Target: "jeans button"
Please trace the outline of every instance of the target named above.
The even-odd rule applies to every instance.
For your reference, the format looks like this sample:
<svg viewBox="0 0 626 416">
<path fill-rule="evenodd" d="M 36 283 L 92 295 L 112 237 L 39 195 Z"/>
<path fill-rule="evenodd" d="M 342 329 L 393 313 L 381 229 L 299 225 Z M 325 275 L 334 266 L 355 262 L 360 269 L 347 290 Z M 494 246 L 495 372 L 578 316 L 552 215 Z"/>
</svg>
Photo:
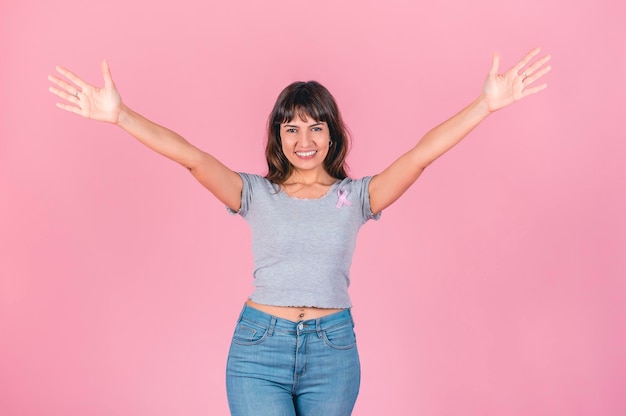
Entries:
<svg viewBox="0 0 626 416">
<path fill-rule="evenodd" d="M 305 327 L 304 326 L 303 323 L 299 323 L 298 325 L 298 329 L 301 330 Z"/>
</svg>

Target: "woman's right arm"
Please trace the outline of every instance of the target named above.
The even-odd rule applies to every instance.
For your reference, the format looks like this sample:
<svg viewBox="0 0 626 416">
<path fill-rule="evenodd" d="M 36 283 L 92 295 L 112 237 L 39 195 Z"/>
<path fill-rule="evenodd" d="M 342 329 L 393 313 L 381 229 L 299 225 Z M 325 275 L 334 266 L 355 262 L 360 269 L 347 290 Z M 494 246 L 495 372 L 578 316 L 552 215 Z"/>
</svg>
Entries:
<svg viewBox="0 0 626 416">
<path fill-rule="evenodd" d="M 65 68 L 57 67 L 57 71 L 68 79 L 71 83 L 51 75 L 48 79 L 57 86 L 50 87 L 50 91 L 70 103 L 57 103 L 57 107 L 93 120 L 103 121 L 118 125 L 146 146 L 189 169 L 196 179 L 227 206 L 234 210 L 239 210 L 241 201 L 242 180 L 240 176 L 209 154 L 195 147 L 178 134 L 145 118 L 128 107 L 123 103 L 113 81 L 108 63 L 103 60 L 102 69 L 105 87 L 99 88 L 87 83 Z"/>
</svg>

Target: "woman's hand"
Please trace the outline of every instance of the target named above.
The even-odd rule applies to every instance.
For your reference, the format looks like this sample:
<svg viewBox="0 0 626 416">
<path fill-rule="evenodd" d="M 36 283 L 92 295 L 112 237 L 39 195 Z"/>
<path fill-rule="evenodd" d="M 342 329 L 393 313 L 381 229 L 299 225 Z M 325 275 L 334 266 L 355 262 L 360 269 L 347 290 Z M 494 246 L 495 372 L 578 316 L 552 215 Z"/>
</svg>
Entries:
<svg viewBox="0 0 626 416">
<path fill-rule="evenodd" d="M 104 88 L 98 88 L 85 82 L 73 73 L 62 67 L 57 67 L 56 70 L 72 83 L 54 76 L 49 76 L 48 79 L 56 85 L 49 88 L 50 92 L 70 103 L 60 102 L 56 104 L 59 108 L 82 116 L 86 118 L 113 123 L 117 123 L 122 107 L 122 101 L 113 81 L 108 63 L 106 60 L 102 62 L 102 70 L 104 81 Z"/>
<path fill-rule="evenodd" d="M 500 58 L 496 51 L 492 55 L 492 59 L 491 68 L 484 84 L 483 93 L 489 112 L 494 112 L 528 96 L 536 93 L 546 88 L 548 84 L 532 85 L 550 70 L 551 66 L 544 66 L 550 59 L 549 54 L 529 64 L 540 51 L 540 48 L 535 48 L 524 56 L 519 62 L 503 74 L 498 73 Z"/>
</svg>

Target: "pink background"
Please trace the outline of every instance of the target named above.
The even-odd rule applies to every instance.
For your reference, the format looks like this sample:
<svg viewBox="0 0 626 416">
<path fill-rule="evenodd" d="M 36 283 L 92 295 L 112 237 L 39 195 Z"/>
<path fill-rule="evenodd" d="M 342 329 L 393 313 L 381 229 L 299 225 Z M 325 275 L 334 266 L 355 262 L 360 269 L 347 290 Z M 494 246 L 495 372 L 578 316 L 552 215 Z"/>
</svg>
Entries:
<svg viewBox="0 0 626 416">
<path fill-rule="evenodd" d="M 537 44 L 553 56 L 548 90 L 488 119 L 470 138 L 434 164 L 401 200 L 362 230 L 354 261 L 352 294 L 363 368 L 362 390 L 354 415 L 626 415 L 626 269 L 625 132 L 626 13 L 621 1 L 507 0 L 384 1 L 154 1 L 8 0 L 0 6 L 0 415 L 226 415 L 224 366 L 235 319 L 252 286 L 249 230 L 243 219 L 232 217 L 182 168 L 150 152 L 114 126 L 90 122 L 55 108 L 46 77 L 58 63 L 69 67 L 89 81 L 100 85 L 100 60 L 108 58 L 125 103 L 149 117 L 177 131 L 236 170 L 264 173 L 263 145 L 265 120 L 279 91 L 293 80 L 318 79 L 333 92 L 354 135 L 354 147 L 349 159 L 353 177 L 377 173 L 416 142 L 426 130 L 454 113 L 479 93 L 493 49 L 500 51 L 506 68 Z"/>
</svg>

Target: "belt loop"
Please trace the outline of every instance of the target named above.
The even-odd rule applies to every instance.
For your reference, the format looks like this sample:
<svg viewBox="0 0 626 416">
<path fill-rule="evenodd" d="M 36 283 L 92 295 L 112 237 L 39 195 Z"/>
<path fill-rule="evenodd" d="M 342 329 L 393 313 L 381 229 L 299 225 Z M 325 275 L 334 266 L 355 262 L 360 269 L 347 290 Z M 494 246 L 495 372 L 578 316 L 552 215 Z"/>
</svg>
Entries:
<svg viewBox="0 0 626 416">
<path fill-rule="evenodd" d="M 321 325 L 321 318 L 317 318 L 319 319 L 316 319 L 316 332 L 319 338 L 322 338 L 323 336 L 323 331 Z"/>
<path fill-rule="evenodd" d="M 273 316 L 272 315 L 268 331 L 268 336 L 272 336 L 273 334 L 274 329 L 277 321 L 277 318 Z"/>
</svg>

